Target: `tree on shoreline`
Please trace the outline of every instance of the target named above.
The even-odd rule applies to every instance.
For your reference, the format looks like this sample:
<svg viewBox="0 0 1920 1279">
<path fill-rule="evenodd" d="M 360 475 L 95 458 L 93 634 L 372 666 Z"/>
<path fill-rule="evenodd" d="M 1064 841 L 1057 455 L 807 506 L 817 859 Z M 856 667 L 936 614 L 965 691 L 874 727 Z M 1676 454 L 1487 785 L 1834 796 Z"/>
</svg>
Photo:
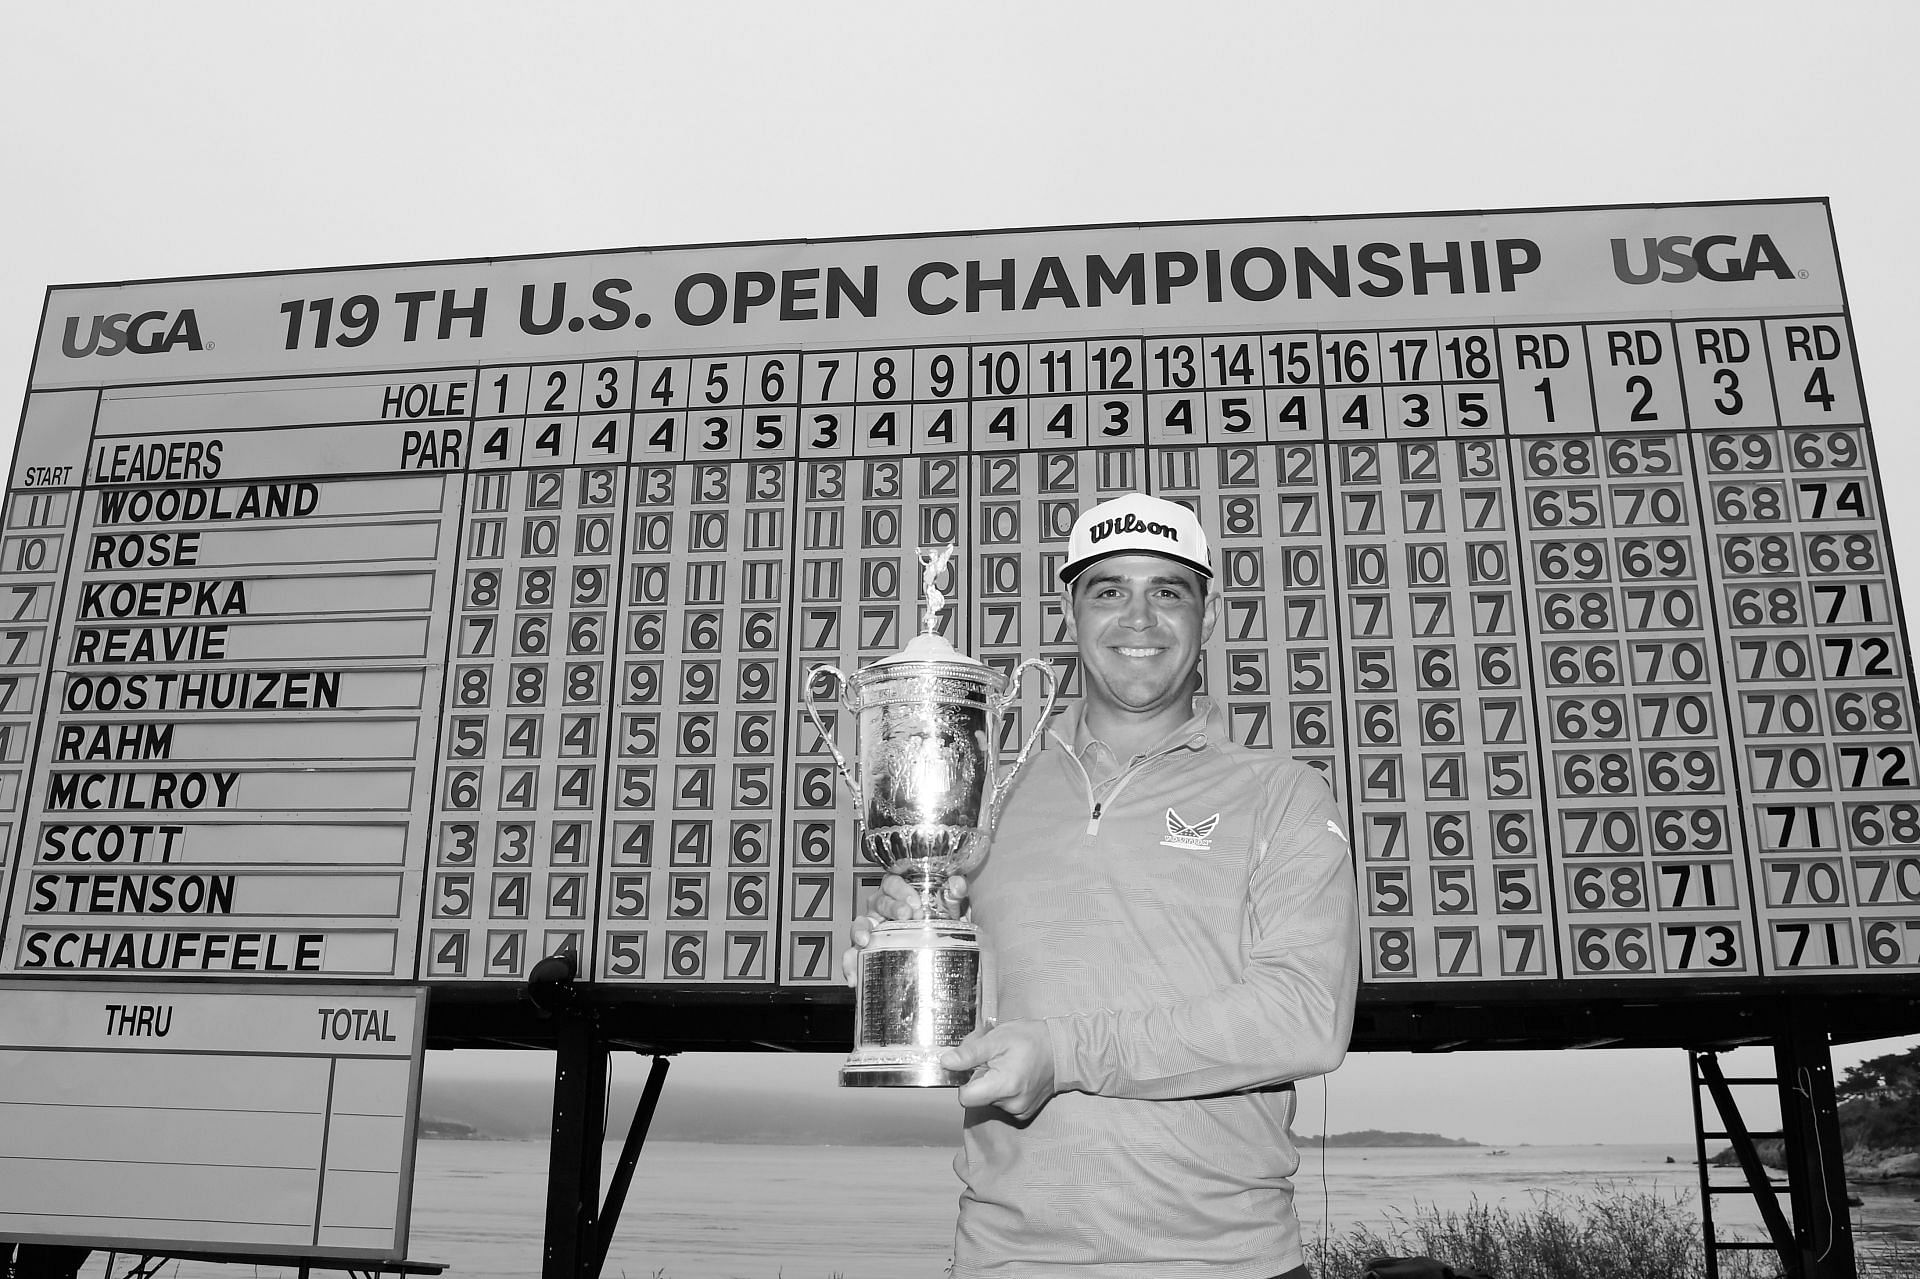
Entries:
<svg viewBox="0 0 1920 1279">
<path fill-rule="evenodd" d="M 1920 1045 L 1905 1052 L 1876 1057 L 1848 1069 L 1835 1088 L 1843 1139 L 1847 1148 L 1883 1151 L 1920 1149 Z"/>
<path fill-rule="evenodd" d="M 1847 1070 L 1844 1077 L 1835 1087 L 1836 1097 L 1842 1101 L 1861 1099 L 1876 1101 L 1907 1101 L 1920 1094 L 1920 1045 L 1904 1053 L 1886 1055 L 1868 1060 Z"/>
</svg>

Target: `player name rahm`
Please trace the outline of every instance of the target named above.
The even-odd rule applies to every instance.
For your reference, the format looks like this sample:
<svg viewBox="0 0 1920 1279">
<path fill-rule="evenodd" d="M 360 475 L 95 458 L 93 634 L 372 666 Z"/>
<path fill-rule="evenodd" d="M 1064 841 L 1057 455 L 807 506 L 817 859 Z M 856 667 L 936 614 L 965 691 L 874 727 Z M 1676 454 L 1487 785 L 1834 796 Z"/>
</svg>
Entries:
<svg viewBox="0 0 1920 1279">
<path fill-rule="evenodd" d="M 65 724 L 59 726 L 55 757 L 62 761 L 115 761 L 161 759 L 170 758 L 175 725 L 167 723 Z"/>
</svg>

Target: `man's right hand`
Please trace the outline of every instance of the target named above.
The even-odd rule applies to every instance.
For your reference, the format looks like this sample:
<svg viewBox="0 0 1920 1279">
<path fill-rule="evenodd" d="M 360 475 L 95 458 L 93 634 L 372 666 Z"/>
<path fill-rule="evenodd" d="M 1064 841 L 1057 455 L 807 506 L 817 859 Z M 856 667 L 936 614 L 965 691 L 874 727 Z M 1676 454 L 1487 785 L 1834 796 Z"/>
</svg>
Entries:
<svg viewBox="0 0 1920 1279">
<path fill-rule="evenodd" d="M 843 953 L 842 967 L 844 980 L 851 986 L 857 983 L 859 952 L 871 943 L 874 925 L 884 920 L 910 920 L 925 915 L 918 892 L 898 874 L 887 874 L 868 898 L 861 915 L 853 922 L 851 934 L 853 945 Z M 949 914 L 956 918 L 963 917 L 967 904 L 967 883 L 964 876 L 953 876 L 943 885 L 943 895 Z"/>
</svg>

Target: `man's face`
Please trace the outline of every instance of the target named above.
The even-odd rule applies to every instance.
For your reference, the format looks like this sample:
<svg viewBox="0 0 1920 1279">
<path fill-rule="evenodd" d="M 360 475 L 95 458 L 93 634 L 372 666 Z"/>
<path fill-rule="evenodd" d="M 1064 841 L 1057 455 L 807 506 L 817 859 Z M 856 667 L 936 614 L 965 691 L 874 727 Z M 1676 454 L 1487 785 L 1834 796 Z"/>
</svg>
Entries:
<svg viewBox="0 0 1920 1279">
<path fill-rule="evenodd" d="M 1184 716 L 1199 653 L 1217 621 L 1218 601 L 1195 571 L 1158 555 L 1130 554 L 1105 559 L 1088 568 L 1069 589 L 1068 634 L 1078 644 L 1090 707 L 1148 719 L 1173 709 Z"/>
</svg>

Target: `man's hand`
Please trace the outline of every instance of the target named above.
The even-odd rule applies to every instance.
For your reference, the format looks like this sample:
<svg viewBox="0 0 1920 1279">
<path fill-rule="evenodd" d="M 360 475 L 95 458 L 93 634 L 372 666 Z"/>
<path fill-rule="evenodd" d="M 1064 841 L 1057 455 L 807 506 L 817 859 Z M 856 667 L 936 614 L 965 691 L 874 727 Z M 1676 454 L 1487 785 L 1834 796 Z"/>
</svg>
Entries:
<svg viewBox="0 0 1920 1279">
<path fill-rule="evenodd" d="M 994 1105 L 1022 1123 L 1035 1115 L 1055 1093 L 1055 1066 L 1049 1031 L 1042 1020 L 1024 1019 L 976 1030 L 940 1056 L 940 1064 L 948 1070 L 975 1070 L 973 1078 L 959 1089 L 959 1100 L 964 1107 Z"/>
<path fill-rule="evenodd" d="M 862 914 L 853 921 L 851 933 L 853 945 L 843 953 L 842 966 L 844 980 L 851 986 L 857 982 L 859 952 L 871 943 L 873 926 L 883 920 L 910 920 L 924 915 L 918 892 L 897 874 L 888 874 L 869 896 Z M 966 910 L 967 884 L 964 876 L 953 876 L 944 883 L 942 896 L 949 914 L 956 918 L 963 916 Z"/>
</svg>

